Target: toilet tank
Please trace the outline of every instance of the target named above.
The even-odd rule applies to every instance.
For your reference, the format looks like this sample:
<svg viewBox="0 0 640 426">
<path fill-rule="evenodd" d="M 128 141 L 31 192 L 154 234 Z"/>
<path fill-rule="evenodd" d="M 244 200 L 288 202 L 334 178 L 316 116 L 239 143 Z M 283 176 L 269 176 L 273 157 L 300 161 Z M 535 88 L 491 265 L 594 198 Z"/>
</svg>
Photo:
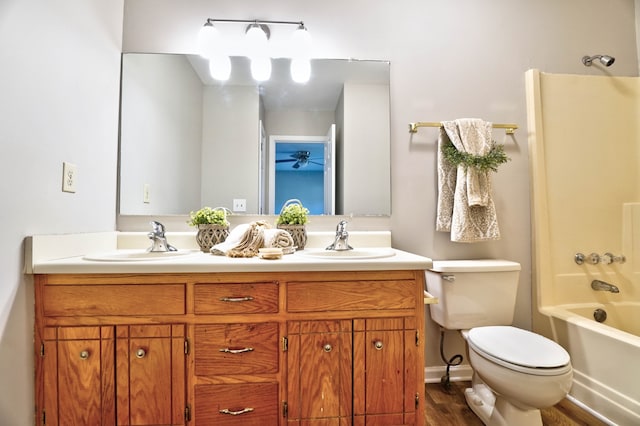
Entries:
<svg viewBox="0 0 640 426">
<path fill-rule="evenodd" d="M 505 260 L 483 259 L 481 260 L 459 260 L 433 261 L 433 267 L 426 272 L 426 281 L 427 291 L 433 296 L 438 298 L 438 303 L 430 305 L 430 313 L 433 320 L 446 329 L 459 330 L 488 325 L 511 325 L 513 321 L 520 268 L 520 263 Z"/>
</svg>

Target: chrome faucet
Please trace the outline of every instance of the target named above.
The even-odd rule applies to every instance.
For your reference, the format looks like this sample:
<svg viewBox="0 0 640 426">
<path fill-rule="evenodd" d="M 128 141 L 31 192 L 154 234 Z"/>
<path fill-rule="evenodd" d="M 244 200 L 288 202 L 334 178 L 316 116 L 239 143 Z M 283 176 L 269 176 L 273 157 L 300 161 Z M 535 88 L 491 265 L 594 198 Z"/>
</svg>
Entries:
<svg viewBox="0 0 640 426">
<path fill-rule="evenodd" d="M 345 220 L 341 220 L 338 224 L 336 229 L 336 233 L 334 242 L 330 245 L 326 247 L 326 250 L 344 251 L 354 249 L 348 243 L 348 239 L 349 235 L 346 230 L 346 226 L 348 222 Z"/>
<path fill-rule="evenodd" d="M 591 284 L 592 289 L 596 290 L 597 291 L 608 291 L 614 293 L 619 293 L 619 289 L 616 285 L 610 284 L 600 280 L 593 280 Z"/>
<path fill-rule="evenodd" d="M 152 245 L 146 250 L 149 252 L 164 252 L 177 251 L 177 249 L 168 243 L 165 234 L 165 229 L 164 225 L 159 222 L 155 221 L 151 221 L 150 223 L 153 227 L 153 231 L 148 233 L 148 238 L 152 241 Z"/>
</svg>

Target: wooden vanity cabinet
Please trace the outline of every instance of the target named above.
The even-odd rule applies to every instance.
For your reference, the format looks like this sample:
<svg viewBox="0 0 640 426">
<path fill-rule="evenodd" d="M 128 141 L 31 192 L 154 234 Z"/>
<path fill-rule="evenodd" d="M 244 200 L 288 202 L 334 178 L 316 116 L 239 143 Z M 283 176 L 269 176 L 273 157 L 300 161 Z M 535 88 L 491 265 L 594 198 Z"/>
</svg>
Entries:
<svg viewBox="0 0 640 426">
<path fill-rule="evenodd" d="M 280 421 L 280 387 L 282 367 L 281 354 L 280 282 L 271 275 L 251 274 L 220 274 L 215 276 L 201 276 L 194 284 L 193 367 L 192 376 L 193 390 L 193 421 L 198 425 L 245 426 L 278 425 Z"/>
<path fill-rule="evenodd" d="M 145 284 L 137 277 L 84 275 L 37 275 L 35 279 L 36 320 L 35 324 L 36 388 L 36 425 L 185 425 L 186 389 L 186 361 L 185 284 L 165 283 Z"/>
<path fill-rule="evenodd" d="M 423 271 L 360 271 L 158 274 L 92 274 L 36 275 L 36 405 L 38 424 L 47 425 L 237 425 L 362 426 L 423 425 L 424 359 Z"/>
<path fill-rule="evenodd" d="M 289 282 L 287 288 L 287 307 L 291 317 L 308 317 L 309 321 L 288 321 L 288 424 L 319 424 L 368 426 L 423 425 L 422 400 L 424 383 L 423 376 L 422 337 L 424 319 L 423 314 L 421 275 L 397 271 L 395 273 L 365 274 L 354 280 L 346 280 L 343 274 L 327 274 L 319 281 L 310 280 Z"/>
</svg>

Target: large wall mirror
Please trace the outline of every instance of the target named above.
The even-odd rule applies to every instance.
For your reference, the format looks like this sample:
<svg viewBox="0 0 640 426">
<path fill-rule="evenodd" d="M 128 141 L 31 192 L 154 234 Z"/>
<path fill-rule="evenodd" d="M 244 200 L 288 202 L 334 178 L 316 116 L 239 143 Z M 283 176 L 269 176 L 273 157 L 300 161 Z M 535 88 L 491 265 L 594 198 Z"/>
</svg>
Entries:
<svg viewBox="0 0 640 426">
<path fill-rule="evenodd" d="M 284 199 L 297 198 L 306 205 L 315 206 L 312 214 L 390 215 L 390 186 L 389 61 L 317 59 L 312 60 L 312 78 L 307 84 L 297 84 L 290 79 L 289 59 L 273 59 L 272 79 L 257 84 L 251 77 L 247 58 L 232 57 L 232 76 L 228 81 L 218 82 L 209 77 L 207 63 L 196 55 L 125 53 L 122 59 L 122 77 L 119 174 L 119 215 L 182 215 L 204 206 L 233 208 L 235 200 L 243 200 L 247 214 L 277 214 Z"/>
</svg>

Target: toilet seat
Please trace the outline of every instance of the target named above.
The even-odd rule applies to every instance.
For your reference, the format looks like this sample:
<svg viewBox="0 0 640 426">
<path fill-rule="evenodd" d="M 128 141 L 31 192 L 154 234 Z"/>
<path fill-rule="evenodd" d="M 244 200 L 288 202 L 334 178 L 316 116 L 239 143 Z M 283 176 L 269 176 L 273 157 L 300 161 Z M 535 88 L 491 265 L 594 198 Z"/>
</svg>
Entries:
<svg viewBox="0 0 640 426">
<path fill-rule="evenodd" d="M 569 355 L 565 349 L 555 342 L 541 335 L 511 326 L 484 326 L 470 329 L 467 335 L 468 345 L 481 356 L 499 365 L 512 370 L 532 375 L 545 376 L 561 375 L 571 370 L 570 359 Z"/>
</svg>

